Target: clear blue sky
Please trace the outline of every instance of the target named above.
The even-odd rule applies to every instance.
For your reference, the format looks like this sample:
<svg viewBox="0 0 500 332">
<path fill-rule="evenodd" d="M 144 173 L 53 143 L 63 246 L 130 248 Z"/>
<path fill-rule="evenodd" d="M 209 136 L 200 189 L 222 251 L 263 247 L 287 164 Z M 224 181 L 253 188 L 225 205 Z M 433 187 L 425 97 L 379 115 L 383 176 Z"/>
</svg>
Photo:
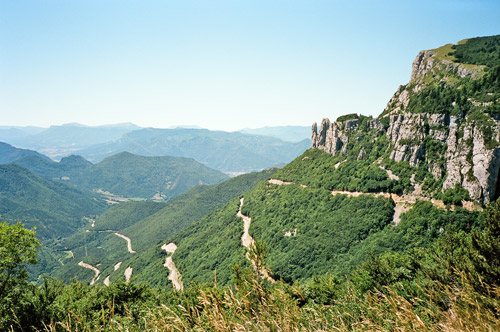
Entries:
<svg viewBox="0 0 500 332">
<path fill-rule="evenodd" d="M 176 125 L 196 125 L 207 128 L 227 130 L 274 125 L 309 125 L 326 117 L 333 119 L 340 115 L 353 112 L 378 116 L 399 85 L 409 82 L 412 60 L 421 49 L 429 49 L 470 37 L 500 34 L 500 1 L 440 1 L 390 1 L 240 0 L 170 1 L 42 0 L 38 1 L 0 0 L 0 125 L 31 125 L 46 126 L 71 122 L 95 125 L 124 122 L 132 122 L 142 126 L 165 127 Z"/>
</svg>

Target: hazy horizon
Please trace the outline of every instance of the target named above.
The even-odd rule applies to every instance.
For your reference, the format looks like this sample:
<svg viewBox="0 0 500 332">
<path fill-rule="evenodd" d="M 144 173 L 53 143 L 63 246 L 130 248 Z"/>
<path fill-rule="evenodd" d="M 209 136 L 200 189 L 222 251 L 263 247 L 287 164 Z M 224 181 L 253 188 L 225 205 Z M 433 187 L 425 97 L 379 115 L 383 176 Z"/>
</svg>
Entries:
<svg viewBox="0 0 500 332">
<path fill-rule="evenodd" d="M 412 62 L 420 50 L 434 48 L 463 39 L 500 33 L 500 1 L 384 1 L 374 3 L 366 0 L 354 2 L 328 1 L 236 1 L 153 1 L 85 1 L 0 1 L 0 126 L 46 126 L 77 122 L 91 126 L 130 122 L 142 127 L 164 128 L 187 125 L 216 130 L 232 131 L 270 126 L 308 126 L 326 117 L 332 119 L 349 112 L 378 116 L 400 84 L 409 82 Z"/>
<path fill-rule="evenodd" d="M 29 126 L 10 125 L 6 125 L 0 124 L 0 129 L 13 128 L 25 128 L 29 127 L 43 129 L 48 129 L 52 127 L 65 126 L 97 127 L 109 127 L 125 125 L 131 125 L 136 126 L 142 129 L 146 129 L 150 128 L 155 129 L 205 129 L 213 131 L 240 132 L 239 131 L 271 128 L 282 127 L 311 127 L 307 125 L 302 126 L 288 125 L 267 126 L 259 127 L 248 127 L 238 128 L 234 130 L 212 129 L 203 127 L 196 125 L 183 124 L 166 127 L 158 127 L 152 126 L 146 127 L 140 126 L 132 122 L 110 123 L 101 124 L 95 125 L 91 125 L 82 123 L 74 122 L 68 122 L 70 123 L 52 124 L 47 126 L 27 125 Z"/>
</svg>

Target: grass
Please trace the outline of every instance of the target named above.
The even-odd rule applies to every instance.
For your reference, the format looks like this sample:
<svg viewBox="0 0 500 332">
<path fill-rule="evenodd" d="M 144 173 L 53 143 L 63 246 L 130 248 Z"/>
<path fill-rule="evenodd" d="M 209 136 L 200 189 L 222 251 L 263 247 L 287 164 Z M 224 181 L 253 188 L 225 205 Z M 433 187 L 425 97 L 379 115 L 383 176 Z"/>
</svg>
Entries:
<svg viewBox="0 0 500 332">
<path fill-rule="evenodd" d="M 456 63 L 458 59 L 452 54 L 455 50 L 455 49 L 451 47 L 455 45 L 451 44 L 447 44 L 445 45 L 435 49 L 429 50 L 435 53 L 434 57 L 440 60 L 445 60 Z M 486 67 L 482 65 L 460 63 L 460 66 L 462 66 L 467 69 L 482 68 Z M 464 39 L 456 44 L 464 44 L 467 40 L 468 39 Z"/>
<path fill-rule="evenodd" d="M 455 61 L 457 59 L 452 55 L 448 54 L 454 52 L 454 49 L 452 48 L 453 44 L 447 44 L 438 48 L 430 50 L 435 53 L 435 57 L 441 60 Z"/>
<path fill-rule="evenodd" d="M 441 331 L 445 332 L 460 331 L 500 331 L 500 287 L 484 285 L 485 292 L 479 292 L 475 290 L 466 274 L 457 272 L 458 282 L 452 285 L 437 284 L 425 290 L 423 298 L 399 295 L 408 293 L 404 286 L 395 288 L 375 289 L 364 294 L 357 293 L 352 287 L 348 287 L 344 295 L 328 305 L 300 305 L 301 289 L 296 286 L 287 286 L 282 283 L 270 285 L 261 279 L 254 271 L 247 269 L 238 273 L 235 288 L 218 288 L 216 282 L 209 286 L 198 286 L 196 303 L 191 302 L 178 293 L 176 302 L 145 309 L 140 319 L 134 316 L 126 306 L 123 314 L 116 314 L 114 301 L 109 303 L 107 308 L 102 308 L 102 316 L 97 320 L 90 320 L 77 312 L 68 312 L 65 321 L 53 322 L 46 327 L 44 331 L 131 331 L 322 331 Z M 105 315 L 105 309 L 112 313 Z"/>
</svg>

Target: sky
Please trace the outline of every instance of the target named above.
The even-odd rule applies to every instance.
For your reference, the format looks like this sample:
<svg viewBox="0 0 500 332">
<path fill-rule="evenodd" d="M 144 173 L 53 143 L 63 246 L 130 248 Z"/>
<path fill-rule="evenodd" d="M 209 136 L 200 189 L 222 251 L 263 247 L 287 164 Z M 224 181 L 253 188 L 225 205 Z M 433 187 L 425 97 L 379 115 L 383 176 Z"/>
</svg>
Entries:
<svg viewBox="0 0 500 332">
<path fill-rule="evenodd" d="M 466 38 L 500 34 L 500 0 L 412 1 L 231 0 L 180 1 L 120 0 L 0 0 L 0 126 L 48 126 L 75 122 L 91 125 L 131 122 L 144 127 L 165 128 L 180 125 L 195 125 L 205 128 L 230 131 L 246 128 L 287 125 L 309 126 L 328 116 L 332 121 L 342 114 L 355 113 L 378 116 L 400 84 L 409 82 L 412 61 L 420 50 L 434 48 Z"/>
</svg>

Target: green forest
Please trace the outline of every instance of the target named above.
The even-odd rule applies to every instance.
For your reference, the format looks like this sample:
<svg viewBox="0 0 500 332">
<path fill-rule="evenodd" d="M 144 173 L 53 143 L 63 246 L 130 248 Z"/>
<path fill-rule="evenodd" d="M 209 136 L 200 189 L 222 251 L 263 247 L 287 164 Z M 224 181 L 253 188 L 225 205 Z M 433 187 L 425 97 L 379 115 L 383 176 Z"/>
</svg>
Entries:
<svg viewBox="0 0 500 332">
<path fill-rule="evenodd" d="M 31 231 L 18 224 L 0 223 L 0 248 L 5 248 L 0 261 L 1 328 L 28 331 L 103 331 L 210 330 L 293 331 L 297 330 L 378 331 L 398 330 L 413 331 L 494 331 L 500 328 L 498 313 L 500 308 L 500 200 L 488 206 L 477 225 L 459 226 L 463 221 L 457 220 L 457 225 L 448 229 L 435 241 L 403 250 L 380 255 L 372 254 L 350 272 L 342 276 L 326 273 L 291 283 L 281 280 L 273 284 L 260 278 L 258 273 L 248 265 L 235 263 L 231 269 L 231 283 L 221 287 L 215 272 L 212 281 L 203 283 L 192 283 L 181 293 L 165 287 L 154 288 L 145 283 L 117 282 L 108 286 L 91 286 L 75 281 L 66 285 L 55 279 L 47 278 L 39 285 L 27 283 L 26 265 L 34 262 L 38 242 Z M 267 266 L 265 242 L 257 241 L 250 254 L 260 266 Z M 427 221 L 437 216 L 426 216 Z M 409 234 L 408 240 L 416 237 Z"/>
<path fill-rule="evenodd" d="M 0 167 L 0 331 L 378 331 L 500 331 L 500 181 L 495 163 L 500 147 L 497 122 L 500 93 L 499 36 L 472 39 L 433 50 L 435 59 L 446 55 L 446 66 L 427 73 L 419 89 L 402 86 L 395 96 L 409 88 L 407 109 L 402 111 L 394 100 L 378 119 L 355 114 L 339 117 L 336 126 L 350 135 L 335 155 L 311 148 L 281 169 L 273 168 L 230 178 L 189 158 L 145 157 L 123 152 L 94 165 L 77 155 L 53 162 L 36 153 L 1 145 L 17 161 Z M 468 129 L 456 125 L 455 142 L 443 137 L 450 120 L 432 128 L 422 120 L 423 138 L 405 136 L 396 147 L 387 127 L 404 112 L 439 115 L 472 124 Z M 448 162 L 448 145 L 470 136 L 458 149 L 467 147 L 456 183 L 444 188 Z M 490 155 L 490 187 L 474 187 L 484 191 L 473 203 L 465 182 L 477 180 L 473 167 L 484 165 L 485 155 Z M 107 202 L 93 190 L 99 188 L 140 200 Z M 392 153 L 399 147 L 403 155 L 415 146 L 419 148 L 412 163 L 408 158 L 397 162 Z M 146 142 L 166 137 L 166 131 L 146 130 L 132 135 L 147 135 Z M 479 70 L 459 76 L 456 64 Z M 228 156 L 254 147 L 247 145 L 224 151 Z M 213 143 L 215 153 L 227 146 L 218 141 Z M 175 287 L 175 270 L 184 287 Z M 465 136 L 464 130 L 478 131 L 481 135 Z M 474 143 L 482 148 L 481 153 L 473 152 Z M 268 152 L 279 150 L 281 146 L 268 146 Z"/>
</svg>

